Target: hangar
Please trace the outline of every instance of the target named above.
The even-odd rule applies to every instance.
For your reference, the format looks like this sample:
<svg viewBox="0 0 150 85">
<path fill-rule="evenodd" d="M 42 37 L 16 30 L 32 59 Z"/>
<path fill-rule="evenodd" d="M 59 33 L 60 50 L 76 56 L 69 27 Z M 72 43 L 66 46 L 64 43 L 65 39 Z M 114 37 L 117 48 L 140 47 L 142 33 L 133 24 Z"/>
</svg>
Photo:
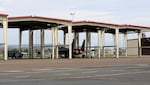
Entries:
<svg viewBox="0 0 150 85">
<path fill-rule="evenodd" d="M 68 32 L 68 41 L 69 47 L 68 54 L 69 54 L 68 58 L 71 59 L 72 59 L 73 54 L 72 49 L 72 41 L 73 37 L 72 34 L 74 34 L 74 39 L 76 43 L 76 47 L 79 47 L 79 33 L 84 32 L 86 33 L 86 45 L 85 47 L 86 51 L 89 50 L 91 50 L 91 34 L 92 32 L 97 33 L 98 39 L 98 44 L 96 47 L 98 51 L 97 52 L 97 57 L 100 58 L 103 56 L 105 57 L 105 48 L 110 47 L 116 48 L 115 49 L 115 57 L 118 58 L 119 58 L 119 33 L 120 33 L 124 34 L 125 50 L 125 56 L 129 55 L 128 54 L 128 51 L 127 34 L 131 32 L 134 32 L 138 34 L 138 38 L 137 42 L 138 48 L 137 46 L 138 52 L 138 56 L 141 56 L 142 54 L 141 40 L 142 36 L 142 32 L 150 30 L 150 27 L 139 26 L 131 25 L 126 25 L 128 24 L 122 25 L 114 24 L 101 22 L 89 21 L 76 21 L 72 22 L 72 20 L 68 20 L 62 19 L 53 18 L 38 16 L 24 16 L 10 17 L 6 17 L 9 15 L 1 14 L 0 16 L 1 26 L 3 26 L 4 30 L 4 51 L 5 57 L 4 55 L 4 60 L 6 60 L 8 59 L 7 52 L 8 48 L 7 43 L 7 28 L 12 28 L 16 29 L 16 28 L 20 30 L 19 33 L 19 49 L 21 52 L 22 44 L 22 32 L 26 30 L 30 31 L 29 32 L 29 58 L 33 58 L 34 54 L 33 53 L 33 31 L 36 30 L 40 30 L 40 37 L 41 41 L 40 45 L 41 49 L 41 58 L 44 59 L 44 30 L 48 30 L 47 29 L 52 31 L 52 38 L 51 36 L 52 42 L 52 55 L 51 57 L 52 59 L 59 58 L 59 54 L 58 35 L 58 30 L 63 30 L 64 34 L 64 48 L 66 45 L 66 35 Z M 105 33 L 109 33 L 113 35 L 114 37 L 114 45 L 112 46 L 106 46 L 105 43 Z M 8 22 L 8 26 L 7 24 Z"/>
</svg>

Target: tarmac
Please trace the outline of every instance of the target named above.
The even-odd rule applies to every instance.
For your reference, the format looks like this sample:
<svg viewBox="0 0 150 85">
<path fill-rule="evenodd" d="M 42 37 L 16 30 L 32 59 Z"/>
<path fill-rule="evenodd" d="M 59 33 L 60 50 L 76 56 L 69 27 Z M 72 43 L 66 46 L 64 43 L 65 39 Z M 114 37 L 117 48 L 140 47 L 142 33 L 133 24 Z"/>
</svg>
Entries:
<svg viewBox="0 0 150 85">
<path fill-rule="evenodd" d="M 44 68 L 42 69 L 47 68 L 64 68 L 62 67 L 67 68 L 72 67 L 74 68 L 79 67 L 77 68 L 82 67 L 96 67 L 113 66 L 119 66 L 126 65 L 143 64 L 150 64 L 150 56 L 145 56 L 147 57 L 140 57 L 142 58 L 136 57 L 120 58 L 116 59 L 118 58 L 108 58 L 94 59 L 90 58 L 86 59 L 52 59 L 54 60 L 50 59 L 30 59 L 14 60 L 10 60 L 6 61 L 0 60 L 0 71 L 7 70 L 20 70 L 18 69 L 26 70 Z"/>
<path fill-rule="evenodd" d="M 112 58 L 92 59 L 71 59 L 73 60 L 65 59 L 53 59 L 55 60 L 47 59 L 35 59 L 15 60 L 10 60 L 6 61 L 0 60 L 0 85 L 84 85 L 82 84 L 91 85 L 141 85 L 149 85 L 150 83 L 150 56 L 146 56 L 146 57 L 137 58 L 139 57 L 126 58 L 118 58 L 120 59 Z"/>
</svg>

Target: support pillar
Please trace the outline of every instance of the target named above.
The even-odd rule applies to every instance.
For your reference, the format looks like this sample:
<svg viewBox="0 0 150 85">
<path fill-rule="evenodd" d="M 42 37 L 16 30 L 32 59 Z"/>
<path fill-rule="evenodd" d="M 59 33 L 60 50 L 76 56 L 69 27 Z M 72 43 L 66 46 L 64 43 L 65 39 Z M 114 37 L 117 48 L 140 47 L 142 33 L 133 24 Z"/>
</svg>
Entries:
<svg viewBox="0 0 150 85">
<path fill-rule="evenodd" d="M 54 59 L 55 55 L 55 28 L 53 26 L 52 31 L 52 59 Z"/>
<path fill-rule="evenodd" d="M 54 29 L 55 31 L 55 39 L 54 37 L 55 41 L 56 53 L 56 59 L 58 59 L 58 28 L 55 27 Z"/>
<path fill-rule="evenodd" d="M 116 36 L 115 34 L 116 39 L 115 37 L 116 41 L 115 39 L 116 44 L 115 42 L 116 46 L 116 58 L 119 58 L 119 29 L 117 27 L 115 30 Z"/>
<path fill-rule="evenodd" d="M 64 30 L 64 48 L 66 45 L 66 32 Z"/>
<path fill-rule="evenodd" d="M 142 56 L 142 52 L 141 43 L 142 34 L 141 29 L 138 33 L 138 56 L 141 57 Z"/>
<path fill-rule="evenodd" d="M 72 25 L 68 25 L 68 37 L 69 49 L 69 59 L 72 59 Z"/>
<path fill-rule="evenodd" d="M 105 43 L 105 30 L 102 30 L 102 37 L 101 35 L 102 39 L 102 44 L 103 56 L 105 59 L 105 47 L 104 49 Z"/>
<path fill-rule="evenodd" d="M 127 44 L 128 46 L 127 41 L 127 32 L 125 32 L 124 35 L 125 49 L 125 55 L 127 58 L 128 54 L 127 56 L 128 52 L 127 49 L 128 51 Z"/>
<path fill-rule="evenodd" d="M 8 42 L 7 35 L 8 23 L 8 22 L 7 18 L 3 20 L 3 30 L 4 42 L 4 60 L 8 60 L 8 45 L 7 40 Z"/>
<path fill-rule="evenodd" d="M 74 32 L 75 45 L 75 49 L 78 48 L 79 48 L 79 33 L 78 32 Z"/>
<path fill-rule="evenodd" d="M 77 48 L 79 48 L 79 32 L 77 32 Z"/>
<path fill-rule="evenodd" d="M 91 33 L 89 31 L 88 36 L 88 40 L 89 44 L 88 47 L 89 45 L 89 50 L 91 50 Z"/>
<path fill-rule="evenodd" d="M 40 32 L 41 36 L 41 59 L 42 59 L 46 58 L 44 56 L 44 29 L 41 29 L 41 34 Z"/>
<path fill-rule="evenodd" d="M 101 38 L 101 30 L 98 30 L 98 58 L 102 57 L 101 56 L 101 46 L 100 48 L 101 42 L 100 44 Z"/>
<path fill-rule="evenodd" d="M 87 58 L 88 46 L 88 32 L 86 32 L 86 56 Z"/>
<path fill-rule="evenodd" d="M 21 52 L 22 48 L 22 32 L 23 32 L 20 27 L 19 32 L 19 52 Z"/>
<path fill-rule="evenodd" d="M 29 58 L 31 58 L 32 60 L 33 56 L 33 30 L 29 30 Z"/>
</svg>

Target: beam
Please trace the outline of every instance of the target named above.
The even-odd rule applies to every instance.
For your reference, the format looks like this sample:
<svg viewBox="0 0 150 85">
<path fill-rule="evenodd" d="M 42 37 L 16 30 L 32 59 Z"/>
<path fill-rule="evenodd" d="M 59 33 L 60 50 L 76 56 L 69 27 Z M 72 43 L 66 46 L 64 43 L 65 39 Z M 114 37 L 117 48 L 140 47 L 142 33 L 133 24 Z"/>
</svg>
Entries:
<svg viewBox="0 0 150 85">
<path fill-rule="evenodd" d="M 68 25 L 68 37 L 69 49 L 69 59 L 72 59 L 72 25 Z"/>
</svg>

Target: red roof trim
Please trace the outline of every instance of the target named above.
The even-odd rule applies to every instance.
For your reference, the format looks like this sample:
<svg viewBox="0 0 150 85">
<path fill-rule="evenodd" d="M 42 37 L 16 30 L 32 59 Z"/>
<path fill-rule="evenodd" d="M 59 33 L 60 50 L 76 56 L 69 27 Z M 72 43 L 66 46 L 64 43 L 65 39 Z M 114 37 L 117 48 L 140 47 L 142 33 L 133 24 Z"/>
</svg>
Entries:
<svg viewBox="0 0 150 85">
<path fill-rule="evenodd" d="M 119 25 L 122 26 L 133 27 L 144 28 L 149 28 L 150 30 L 150 27 L 142 26 L 134 25 L 130 25 L 124 24 L 126 25 Z"/>
<path fill-rule="evenodd" d="M 15 17 L 8 17 L 8 19 L 15 19 L 26 18 L 32 18 L 32 16 L 17 16 Z"/>
<path fill-rule="evenodd" d="M 135 27 L 142 28 L 146 28 L 150 29 L 150 27 L 143 26 L 131 25 L 126 24 L 122 25 L 109 23 L 102 22 L 88 21 L 85 20 L 81 21 L 76 21 L 72 23 L 75 24 L 86 23 L 97 24 L 108 25 L 112 26 L 116 26 L 125 27 L 123 26 L 128 27 Z M 36 18 L 48 20 L 54 20 L 58 21 L 71 22 L 71 20 L 61 19 L 57 18 L 53 18 L 38 16 L 17 16 L 15 17 L 8 17 L 8 19 L 16 19 L 29 18 Z M 9 16 L 6 14 L 0 14 L 0 16 Z"/>
<path fill-rule="evenodd" d="M 51 18 L 39 16 L 17 16 L 15 17 L 8 17 L 8 19 L 16 19 L 29 18 L 36 18 L 49 20 L 54 20 L 58 21 L 71 22 L 71 20 L 61 19 L 55 18 Z"/>
<path fill-rule="evenodd" d="M 0 14 L 0 16 L 5 16 L 5 17 L 9 15 L 5 14 Z"/>
<path fill-rule="evenodd" d="M 56 18 L 51 18 L 39 16 L 35 16 L 33 17 L 38 18 L 50 20 L 56 20 L 60 21 L 71 22 L 71 20 L 62 19 Z"/>
<path fill-rule="evenodd" d="M 99 24 L 107 25 L 116 26 L 121 26 L 117 24 L 105 23 L 106 22 L 101 22 L 89 21 L 78 21 L 76 22 L 72 22 L 75 24 L 82 23 L 86 23 Z"/>
</svg>

